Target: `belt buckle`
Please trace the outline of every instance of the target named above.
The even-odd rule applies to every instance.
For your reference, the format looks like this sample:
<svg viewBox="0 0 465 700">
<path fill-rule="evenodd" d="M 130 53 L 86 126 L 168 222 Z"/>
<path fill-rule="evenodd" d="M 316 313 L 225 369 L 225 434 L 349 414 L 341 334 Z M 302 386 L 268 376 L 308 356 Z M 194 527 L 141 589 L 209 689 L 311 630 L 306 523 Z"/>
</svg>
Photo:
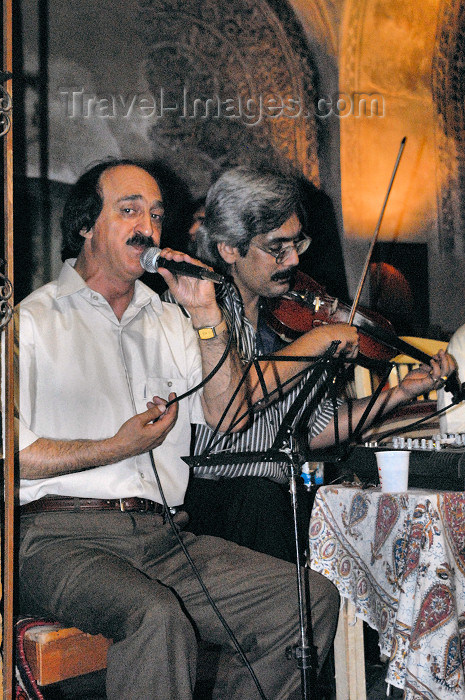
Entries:
<svg viewBox="0 0 465 700">
<path fill-rule="evenodd" d="M 125 502 L 124 503 L 125 499 L 123 498 L 119 498 L 120 510 L 121 512 L 125 512 L 126 511 Z"/>
<path fill-rule="evenodd" d="M 168 520 L 168 515 L 167 510 L 171 516 L 173 516 L 178 512 L 179 508 L 180 507 L 175 506 L 173 507 L 168 507 L 168 510 L 164 509 L 163 514 L 163 521 L 165 525 Z"/>
</svg>

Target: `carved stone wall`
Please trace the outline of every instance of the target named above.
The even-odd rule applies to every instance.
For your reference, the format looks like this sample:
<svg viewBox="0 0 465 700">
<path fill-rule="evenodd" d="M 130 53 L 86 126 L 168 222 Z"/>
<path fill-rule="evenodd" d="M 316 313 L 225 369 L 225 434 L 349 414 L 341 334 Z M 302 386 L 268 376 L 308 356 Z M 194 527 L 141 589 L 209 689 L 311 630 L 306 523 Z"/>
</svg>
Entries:
<svg viewBox="0 0 465 700">
<path fill-rule="evenodd" d="M 317 129 L 314 110 L 314 72 L 302 32 L 291 10 L 283 1 L 247 0 L 142 0 L 139 5 L 142 38 L 147 47 L 146 75 L 151 93 L 159 100 L 159 116 L 150 132 L 154 155 L 165 158 L 177 169 L 181 168 L 193 183 L 202 182 L 201 171 L 213 172 L 225 165 L 273 163 L 298 168 L 317 185 L 319 180 Z"/>
<path fill-rule="evenodd" d="M 465 93 L 465 6 L 462 0 L 441 0 L 438 14 L 439 18 L 433 59 L 432 82 L 432 94 L 436 117 L 437 167 L 438 237 L 434 243 L 431 269 L 435 275 L 435 303 L 438 310 L 436 314 L 444 316 L 444 307 L 447 299 L 449 323 L 452 330 L 465 323 L 465 312 L 463 302 L 465 295 L 465 273 L 463 263 L 465 252 L 465 113 L 464 109 Z"/>
<path fill-rule="evenodd" d="M 432 82 L 432 91 L 434 102 L 437 108 L 439 165 L 438 181 L 439 195 L 439 243 L 441 250 L 447 253 L 457 249 L 463 250 L 465 218 L 465 113 L 464 109 L 465 91 L 465 5 L 459 0 L 442 2 L 433 63 Z"/>
<path fill-rule="evenodd" d="M 218 168 L 237 163 L 284 163 L 303 171 L 312 182 L 320 184 L 335 204 L 351 295 L 355 292 L 371 236 L 375 228 L 401 138 L 406 134 L 407 143 L 380 233 L 380 242 L 427 244 L 432 322 L 448 331 L 465 321 L 462 299 L 465 294 L 464 228 L 463 62 L 463 0 L 267 0 L 138 0 L 132 5 L 122 0 L 83 0 L 79 4 L 50 0 L 48 95 L 49 177 L 62 183 L 72 183 L 90 162 L 106 156 L 164 159 L 186 182 L 195 197 L 204 194 Z M 23 39 L 25 68 L 37 67 L 37 0 L 20 0 L 24 24 Z M 28 177 L 38 178 L 39 135 L 33 105 L 27 103 L 28 121 L 25 159 Z M 55 242 L 49 252 L 40 244 L 31 251 L 37 271 L 33 286 L 43 283 L 59 269 Z M 442 305 L 453 277 L 458 298 L 445 326 Z M 157 99 L 158 117 L 145 112 L 140 97 L 144 93 Z M 346 106 L 357 95 L 366 97 L 364 105 L 354 101 L 349 110 L 336 107 L 338 93 Z M 25 243 L 29 248 L 30 227 L 24 226 Z M 43 101 L 44 92 L 37 93 L 37 104 Z M 161 114 L 161 89 L 164 93 L 164 108 Z M 333 99 L 331 114 L 326 108 Z"/>
</svg>

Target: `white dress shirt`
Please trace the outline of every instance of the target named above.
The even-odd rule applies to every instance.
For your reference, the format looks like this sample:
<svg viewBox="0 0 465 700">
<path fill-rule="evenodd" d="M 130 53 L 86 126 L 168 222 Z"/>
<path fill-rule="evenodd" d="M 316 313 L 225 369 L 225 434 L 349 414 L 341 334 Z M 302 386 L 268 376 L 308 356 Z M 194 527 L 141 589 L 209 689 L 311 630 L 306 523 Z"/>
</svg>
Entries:
<svg viewBox="0 0 465 700">
<path fill-rule="evenodd" d="M 65 440 L 84 439 L 103 439 L 114 435 L 127 418 L 146 410 L 146 404 L 155 394 L 165 399 L 173 390 L 178 396 L 200 382 L 202 374 L 198 340 L 190 322 L 176 305 L 162 302 L 157 294 L 137 280 L 133 298 L 120 322 L 102 295 L 89 288 L 74 268 L 74 259 L 64 263 L 58 279 L 33 292 L 19 306 L 19 368 L 19 449 L 23 449 L 40 437 Z M 147 453 L 117 463 L 55 477 L 32 480 L 21 479 L 20 499 L 23 504 L 49 494 L 98 498 L 142 497 L 161 502 L 149 457 Z M 188 467 L 180 458 L 189 454 L 191 423 L 204 423 L 199 391 L 180 402 L 177 422 L 161 446 L 154 450 L 154 458 L 168 505 L 182 504 L 189 474 Z"/>
</svg>

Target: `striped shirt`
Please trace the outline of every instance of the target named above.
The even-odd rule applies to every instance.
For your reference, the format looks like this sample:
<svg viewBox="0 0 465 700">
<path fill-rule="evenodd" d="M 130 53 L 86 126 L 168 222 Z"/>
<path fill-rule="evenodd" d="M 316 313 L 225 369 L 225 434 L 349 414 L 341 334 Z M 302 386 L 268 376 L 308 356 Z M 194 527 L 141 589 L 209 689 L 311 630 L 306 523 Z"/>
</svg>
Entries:
<svg viewBox="0 0 465 700">
<path fill-rule="evenodd" d="M 309 370 L 294 388 L 275 400 L 265 408 L 254 412 L 249 426 L 244 430 L 229 434 L 219 434 L 214 437 L 213 445 L 210 449 L 213 432 L 207 425 L 195 425 L 194 455 L 201 455 L 206 449 L 208 454 L 224 454 L 224 462 L 218 465 L 194 466 L 194 476 L 208 478 L 249 476 L 266 477 L 278 482 L 284 483 L 288 482 L 287 460 L 272 462 L 263 461 L 255 462 L 228 463 L 228 453 L 238 453 L 263 452 L 271 448 L 280 427 L 307 380 L 311 377 L 313 370 Z M 244 364 L 260 354 L 273 352 L 284 345 L 280 340 L 279 336 L 273 333 L 274 340 L 270 341 L 269 334 L 263 324 L 263 314 L 261 314 L 256 332 L 245 315 L 242 300 L 234 284 L 227 283 L 229 294 L 221 287 L 218 294 L 218 303 L 224 315 L 241 359 Z M 307 408 L 311 411 L 310 417 L 307 421 L 308 433 L 304 438 L 308 448 L 308 440 L 321 432 L 333 417 L 333 402 L 327 399 L 327 392 L 324 384 L 326 375 L 325 370 L 296 415 L 293 425 L 297 423 Z M 297 449 L 296 437 L 291 436 L 289 446 L 291 450 Z M 175 301 L 168 291 L 164 296 L 166 300 Z M 312 411 L 312 403 L 316 404 Z"/>
</svg>

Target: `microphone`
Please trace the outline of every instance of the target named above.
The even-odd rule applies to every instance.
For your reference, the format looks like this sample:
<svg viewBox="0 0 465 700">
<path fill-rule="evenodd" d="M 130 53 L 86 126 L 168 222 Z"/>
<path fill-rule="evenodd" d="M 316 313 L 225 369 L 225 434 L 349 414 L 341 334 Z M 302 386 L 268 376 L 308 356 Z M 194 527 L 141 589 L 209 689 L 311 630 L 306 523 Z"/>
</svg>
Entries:
<svg viewBox="0 0 465 700">
<path fill-rule="evenodd" d="M 159 267 L 164 267 L 174 274 L 212 281 L 218 284 L 224 282 L 224 277 L 210 270 L 200 266 L 185 262 L 178 262 L 160 257 L 161 249 L 155 246 L 146 249 L 142 254 L 140 258 L 140 263 L 144 270 L 150 273 L 156 273 Z"/>
</svg>

